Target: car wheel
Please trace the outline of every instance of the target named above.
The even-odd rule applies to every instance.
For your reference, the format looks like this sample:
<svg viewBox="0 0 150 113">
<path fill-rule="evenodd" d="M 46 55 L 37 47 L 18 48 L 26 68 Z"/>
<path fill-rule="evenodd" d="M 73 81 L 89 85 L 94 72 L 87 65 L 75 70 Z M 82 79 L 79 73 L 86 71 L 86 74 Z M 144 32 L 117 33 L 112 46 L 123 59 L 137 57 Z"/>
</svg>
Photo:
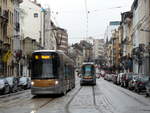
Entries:
<svg viewBox="0 0 150 113">
<path fill-rule="evenodd" d="M 10 91 L 10 90 L 9 86 L 6 86 L 4 90 L 4 94 L 8 94 Z"/>
<path fill-rule="evenodd" d="M 135 86 L 134 91 L 137 92 L 137 88 Z"/>
<path fill-rule="evenodd" d="M 149 97 L 149 95 L 150 94 L 146 93 L 146 97 Z"/>
<path fill-rule="evenodd" d="M 123 83 L 121 83 L 121 87 L 123 87 Z"/>
<path fill-rule="evenodd" d="M 137 93 L 140 93 L 140 91 L 141 90 L 137 89 Z"/>
<path fill-rule="evenodd" d="M 15 85 L 12 89 L 12 93 L 16 92 L 15 87 Z"/>
<path fill-rule="evenodd" d="M 130 89 L 128 90 L 131 90 L 130 86 L 126 88 Z"/>
</svg>

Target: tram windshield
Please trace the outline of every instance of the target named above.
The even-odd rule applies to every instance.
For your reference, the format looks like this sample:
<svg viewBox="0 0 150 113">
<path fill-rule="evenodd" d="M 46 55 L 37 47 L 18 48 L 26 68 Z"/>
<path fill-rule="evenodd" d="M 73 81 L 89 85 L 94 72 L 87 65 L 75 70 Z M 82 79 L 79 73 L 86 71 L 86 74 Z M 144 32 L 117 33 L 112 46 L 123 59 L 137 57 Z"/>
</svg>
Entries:
<svg viewBox="0 0 150 113">
<path fill-rule="evenodd" d="M 93 75 L 95 70 L 93 65 L 84 65 L 82 68 L 82 75 L 85 76 L 89 76 Z"/>
<path fill-rule="evenodd" d="M 32 78 L 58 78 L 58 70 L 57 72 L 58 66 L 59 58 L 57 54 L 51 53 L 43 53 L 39 52 L 41 53 L 35 53 L 32 57 L 32 72 L 31 72 L 32 74 Z"/>
</svg>

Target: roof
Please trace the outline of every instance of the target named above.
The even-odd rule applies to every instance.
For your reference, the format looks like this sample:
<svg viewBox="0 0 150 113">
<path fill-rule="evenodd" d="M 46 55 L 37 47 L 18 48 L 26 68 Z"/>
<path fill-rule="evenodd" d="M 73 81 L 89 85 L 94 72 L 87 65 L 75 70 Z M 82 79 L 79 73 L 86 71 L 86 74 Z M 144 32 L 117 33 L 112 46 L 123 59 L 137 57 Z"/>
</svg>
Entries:
<svg viewBox="0 0 150 113">
<path fill-rule="evenodd" d="M 39 52 L 53 52 L 64 53 L 63 51 L 59 50 L 36 50 L 32 53 Z"/>
<path fill-rule="evenodd" d="M 66 59 L 70 59 L 70 60 L 73 64 L 74 61 L 61 50 L 36 50 L 33 52 L 31 53 L 42 52 L 52 52 L 62 54 L 64 55 Z"/>
<path fill-rule="evenodd" d="M 94 62 L 83 62 L 82 65 L 89 64 L 93 64 L 94 66 Z"/>
<path fill-rule="evenodd" d="M 36 2 L 37 1 L 33 1 L 29 0 L 29 2 L 30 2 L 41 8 L 41 4 Z"/>
<path fill-rule="evenodd" d="M 138 6 L 138 0 L 134 0 L 133 5 L 132 3 L 131 10 L 133 11 L 134 8 L 135 10 Z"/>
</svg>

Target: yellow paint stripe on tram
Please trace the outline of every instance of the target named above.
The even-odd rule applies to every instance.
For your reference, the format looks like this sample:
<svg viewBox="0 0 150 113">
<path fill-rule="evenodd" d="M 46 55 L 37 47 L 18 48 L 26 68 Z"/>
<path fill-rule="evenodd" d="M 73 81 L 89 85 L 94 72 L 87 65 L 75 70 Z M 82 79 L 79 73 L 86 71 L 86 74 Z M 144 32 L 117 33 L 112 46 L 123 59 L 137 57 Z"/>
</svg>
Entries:
<svg viewBox="0 0 150 113">
<path fill-rule="evenodd" d="M 53 79 L 49 79 L 47 80 L 32 80 L 33 84 L 34 82 L 33 86 L 36 87 L 48 87 L 56 85 L 55 84 L 55 80 Z"/>
</svg>

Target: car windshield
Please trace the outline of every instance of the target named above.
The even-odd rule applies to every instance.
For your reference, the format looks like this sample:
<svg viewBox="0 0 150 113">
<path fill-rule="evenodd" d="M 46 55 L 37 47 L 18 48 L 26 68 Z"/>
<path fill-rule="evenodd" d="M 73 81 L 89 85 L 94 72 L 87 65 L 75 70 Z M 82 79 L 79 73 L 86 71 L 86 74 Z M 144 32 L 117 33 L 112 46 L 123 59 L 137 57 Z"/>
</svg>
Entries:
<svg viewBox="0 0 150 113">
<path fill-rule="evenodd" d="M 0 84 L 4 84 L 4 80 L 2 79 L 0 79 Z"/>
<path fill-rule="evenodd" d="M 145 82 L 149 80 L 149 76 L 143 76 L 145 77 L 141 77 L 141 81 Z"/>
<path fill-rule="evenodd" d="M 27 82 L 27 78 L 26 77 L 22 77 L 18 80 L 21 82 L 25 82 L 26 83 Z"/>
<path fill-rule="evenodd" d="M 6 79 L 11 86 L 13 83 L 13 78 L 11 77 L 10 77 L 6 78 Z"/>
<path fill-rule="evenodd" d="M 129 74 L 127 75 L 129 79 L 132 79 L 133 74 Z"/>
</svg>

